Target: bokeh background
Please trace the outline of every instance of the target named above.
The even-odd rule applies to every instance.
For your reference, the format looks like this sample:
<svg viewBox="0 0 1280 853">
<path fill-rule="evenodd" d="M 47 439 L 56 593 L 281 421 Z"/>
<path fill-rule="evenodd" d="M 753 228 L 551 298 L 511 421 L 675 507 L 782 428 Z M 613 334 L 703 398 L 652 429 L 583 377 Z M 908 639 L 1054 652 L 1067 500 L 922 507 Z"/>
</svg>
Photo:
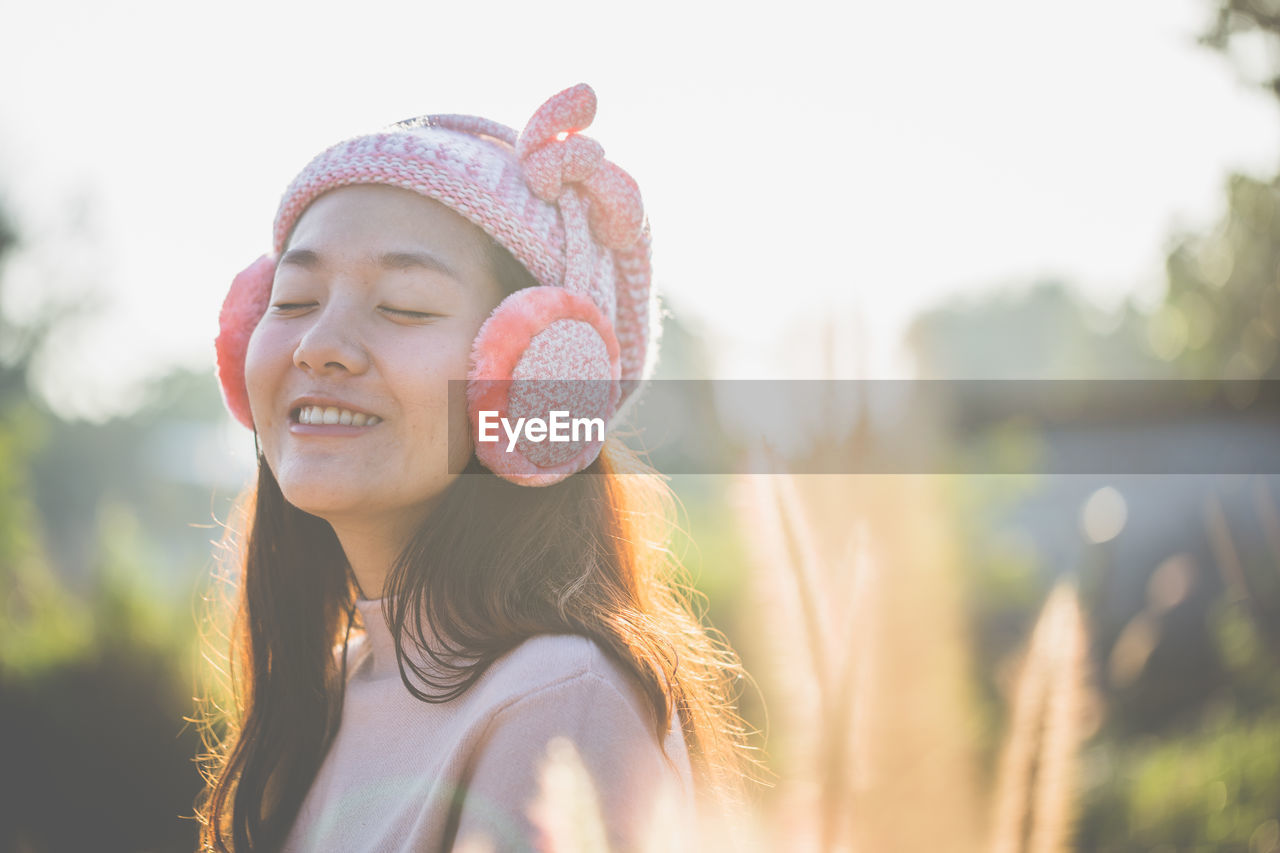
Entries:
<svg viewBox="0 0 1280 853">
<path fill-rule="evenodd" d="M 178 851 L 194 848 L 199 734 L 191 722 L 203 667 L 198 634 L 221 528 L 250 472 L 253 439 L 223 411 L 212 369 L 217 310 L 233 275 L 266 248 L 278 195 L 305 160 L 335 139 L 423 112 L 474 112 L 520 127 L 543 98 L 580 80 L 601 97 L 592 134 L 644 189 L 667 324 L 659 378 L 1280 379 L 1280 7 L 1270 0 L 1145 0 L 1052 4 L 983 0 L 902 4 L 646 4 L 614 9 L 584 3 L 175 5 L 156 2 L 9 4 L 0 19 L 0 424 L 0 850 Z M 675 546 L 707 601 L 706 617 L 738 649 L 754 679 L 740 699 L 773 776 L 748 827 L 726 828 L 725 849 L 1280 851 L 1280 479 L 1273 476 L 674 476 L 683 507 Z M 1072 423 L 980 431 L 955 453 L 1016 453 L 1071 433 Z M 800 452 L 875 454 L 876 430 L 835 419 Z M 1165 421 L 1127 409 L 1113 418 L 1158 440 Z M 1225 439 L 1207 422 L 1205 453 Z"/>
</svg>

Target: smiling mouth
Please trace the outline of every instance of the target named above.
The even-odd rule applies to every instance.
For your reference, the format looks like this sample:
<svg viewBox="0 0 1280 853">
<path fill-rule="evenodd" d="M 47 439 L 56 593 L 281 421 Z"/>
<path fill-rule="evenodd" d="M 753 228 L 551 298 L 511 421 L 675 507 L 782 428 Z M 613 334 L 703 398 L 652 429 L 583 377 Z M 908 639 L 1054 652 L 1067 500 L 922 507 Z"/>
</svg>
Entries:
<svg viewBox="0 0 1280 853">
<path fill-rule="evenodd" d="M 379 417 L 336 407 L 304 406 L 291 412 L 291 420 L 296 423 L 309 425 L 372 426 L 382 421 Z"/>
</svg>

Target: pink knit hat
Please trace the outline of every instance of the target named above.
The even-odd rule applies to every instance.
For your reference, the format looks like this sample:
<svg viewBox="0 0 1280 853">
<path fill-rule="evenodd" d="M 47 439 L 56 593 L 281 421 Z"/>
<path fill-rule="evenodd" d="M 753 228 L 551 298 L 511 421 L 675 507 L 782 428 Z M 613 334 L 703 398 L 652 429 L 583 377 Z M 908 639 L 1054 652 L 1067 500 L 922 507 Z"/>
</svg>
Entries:
<svg viewBox="0 0 1280 853">
<path fill-rule="evenodd" d="M 273 249 L 236 276 L 222 307 L 216 347 L 218 376 L 226 406 L 241 423 L 253 429 L 244 372 L 248 340 L 268 306 L 276 262 L 303 210 L 325 191 L 352 184 L 380 184 L 409 189 L 441 202 L 484 230 L 526 267 L 541 286 L 520 289 L 503 300 L 481 327 L 473 346 L 467 385 L 468 412 L 475 440 L 481 411 L 495 411 L 511 419 L 562 409 L 611 421 L 645 376 L 652 300 L 649 233 L 638 188 L 629 174 L 603 158 L 602 146 L 578 132 L 589 126 L 596 111 L 595 92 L 581 83 L 550 98 L 534 114 L 522 133 L 477 116 L 429 115 L 340 142 L 315 157 L 285 190 L 275 218 Z M 473 443 L 479 460 L 497 475 L 524 485 L 550 485 L 588 466 L 600 452 L 600 440 L 558 446 L 521 439 L 510 452 L 506 441 Z"/>
</svg>

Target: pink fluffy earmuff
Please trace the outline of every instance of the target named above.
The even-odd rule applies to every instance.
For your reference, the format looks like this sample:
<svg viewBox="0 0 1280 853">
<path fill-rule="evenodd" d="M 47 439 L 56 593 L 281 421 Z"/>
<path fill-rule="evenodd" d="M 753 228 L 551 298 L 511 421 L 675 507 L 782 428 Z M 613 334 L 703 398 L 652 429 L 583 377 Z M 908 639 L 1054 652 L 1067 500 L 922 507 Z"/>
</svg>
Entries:
<svg viewBox="0 0 1280 853">
<path fill-rule="evenodd" d="M 273 249 L 235 277 L 223 305 L 216 342 L 217 372 L 225 403 L 238 421 L 253 430 L 244 370 L 249 337 L 268 307 L 276 261 L 304 209 L 323 192 L 342 186 L 373 183 L 409 189 L 441 202 L 483 229 L 527 268 L 540 285 L 512 292 L 492 311 L 475 338 L 467 381 L 468 414 L 477 458 L 492 472 L 519 485 L 548 486 L 588 466 L 601 451 L 598 437 L 559 445 L 522 438 L 509 450 L 507 441 L 479 442 L 480 413 L 493 412 L 513 422 L 560 409 L 609 424 L 643 379 L 650 361 L 651 277 L 649 232 L 638 187 L 627 173 L 606 159 L 600 144 L 579 134 L 594 120 L 597 98 L 590 87 L 581 83 L 550 98 L 535 113 L 522 133 L 477 116 L 435 115 L 400 122 L 384 130 L 344 140 L 316 156 L 286 189 L 275 218 Z"/>
</svg>

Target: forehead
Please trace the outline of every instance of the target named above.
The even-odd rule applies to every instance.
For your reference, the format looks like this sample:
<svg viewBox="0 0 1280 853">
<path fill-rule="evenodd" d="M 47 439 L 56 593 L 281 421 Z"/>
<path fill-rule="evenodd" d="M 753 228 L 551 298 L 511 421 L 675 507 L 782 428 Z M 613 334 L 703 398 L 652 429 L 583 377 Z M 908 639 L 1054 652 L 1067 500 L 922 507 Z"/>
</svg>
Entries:
<svg viewBox="0 0 1280 853">
<path fill-rule="evenodd" d="M 383 185 L 354 185 L 333 189 L 321 195 L 301 214 L 286 244 L 287 248 L 302 247 L 319 252 L 354 253 L 369 255 L 384 251 L 426 249 L 461 263 L 484 264 L 490 240 L 482 230 L 441 203 L 412 191 Z"/>
</svg>

